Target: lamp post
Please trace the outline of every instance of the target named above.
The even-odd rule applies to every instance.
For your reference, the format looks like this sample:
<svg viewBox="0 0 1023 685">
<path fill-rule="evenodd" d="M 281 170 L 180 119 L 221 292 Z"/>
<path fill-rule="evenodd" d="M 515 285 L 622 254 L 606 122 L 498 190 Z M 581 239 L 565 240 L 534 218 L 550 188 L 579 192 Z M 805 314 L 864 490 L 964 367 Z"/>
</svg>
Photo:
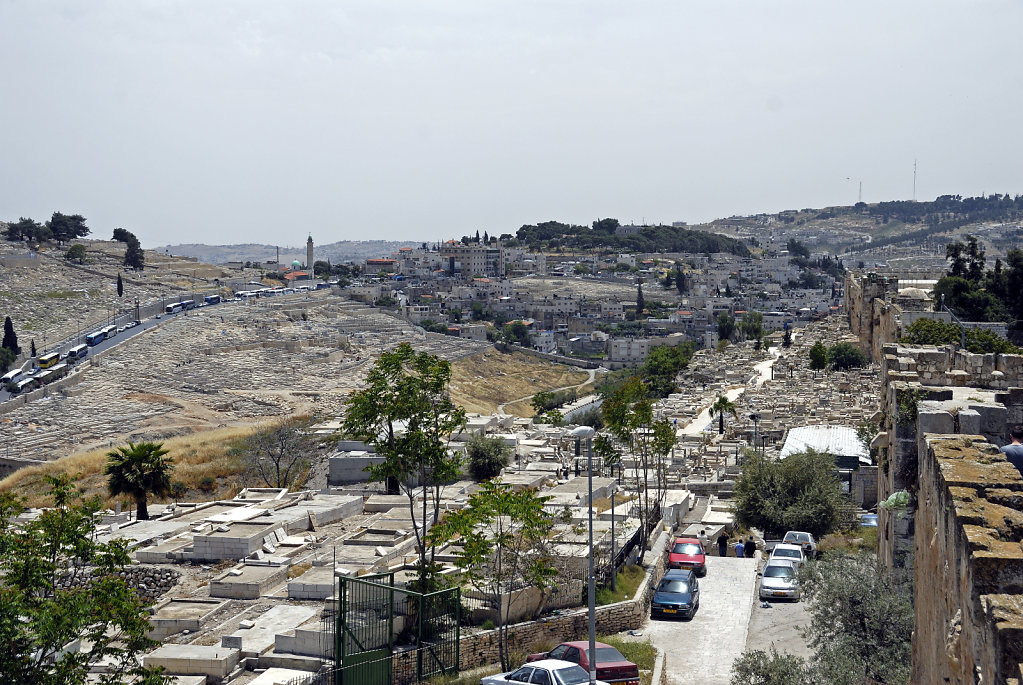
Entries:
<svg viewBox="0 0 1023 685">
<path fill-rule="evenodd" d="M 760 418 L 759 412 L 750 414 L 750 419 L 753 421 L 754 425 L 753 448 L 755 453 L 758 440 L 758 422 Z"/>
<path fill-rule="evenodd" d="M 588 604 L 588 615 L 589 649 L 588 655 L 589 669 L 589 685 L 596 685 L 595 630 L 595 590 L 594 567 L 593 532 L 592 479 L 592 439 L 595 432 L 593 428 L 588 426 L 578 426 L 569 433 L 574 438 L 587 440 L 588 515 L 589 525 L 589 547 Z"/>
<path fill-rule="evenodd" d="M 611 494 L 611 588 L 612 592 L 616 592 L 616 577 L 617 573 L 616 556 L 615 521 L 616 516 L 615 511 L 615 497 L 618 486 L 613 481 L 610 486 Z"/>
</svg>

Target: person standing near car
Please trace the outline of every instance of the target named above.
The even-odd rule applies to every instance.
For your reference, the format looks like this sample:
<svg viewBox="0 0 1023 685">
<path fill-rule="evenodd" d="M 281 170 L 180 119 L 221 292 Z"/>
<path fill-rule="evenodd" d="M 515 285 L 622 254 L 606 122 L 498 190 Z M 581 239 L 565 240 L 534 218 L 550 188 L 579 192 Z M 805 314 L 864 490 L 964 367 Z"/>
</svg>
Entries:
<svg viewBox="0 0 1023 685">
<path fill-rule="evenodd" d="M 744 546 L 744 554 L 746 558 L 754 558 L 756 551 L 756 545 L 752 537 L 753 536 L 749 536 Z"/>
<path fill-rule="evenodd" d="M 735 556 L 738 558 L 744 558 L 744 544 L 741 538 L 735 545 Z"/>
<path fill-rule="evenodd" d="M 702 548 L 705 554 L 709 543 L 706 533 L 705 529 L 701 529 L 698 536 L 698 539 Z"/>
<path fill-rule="evenodd" d="M 718 552 L 720 557 L 727 557 L 728 537 L 723 530 L 717 539 Z"/>
</svg>

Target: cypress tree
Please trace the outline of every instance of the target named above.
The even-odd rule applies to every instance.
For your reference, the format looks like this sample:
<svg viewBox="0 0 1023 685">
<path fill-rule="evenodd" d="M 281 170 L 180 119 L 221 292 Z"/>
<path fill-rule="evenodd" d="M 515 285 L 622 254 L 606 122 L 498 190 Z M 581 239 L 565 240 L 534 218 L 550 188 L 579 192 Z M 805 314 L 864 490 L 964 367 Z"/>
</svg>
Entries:
<svg viewBox="0 0 1023 685">
<path fill-rule="evenodd" d="M 4 323 L 4 333 L 2 342 L 2 346 L 12 351 L 17 355 L 21 352 L 11 318 L 7 316 Z"/>
<path fill-rule="evenodd" d="M 119 297 L 123 297 L 123 284 L 122 277 L 120 273 L 118 273 L 117 281 L 116 285 L 117 289 L 117 293 Z"/>
</svg>

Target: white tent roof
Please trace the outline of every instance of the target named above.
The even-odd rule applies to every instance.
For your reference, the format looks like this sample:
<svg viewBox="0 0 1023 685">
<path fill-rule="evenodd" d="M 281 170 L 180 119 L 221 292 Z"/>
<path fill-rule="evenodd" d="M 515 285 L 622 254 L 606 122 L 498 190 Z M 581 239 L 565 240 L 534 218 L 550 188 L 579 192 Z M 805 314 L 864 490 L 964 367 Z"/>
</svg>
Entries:
<svg viewBox="0 0 1023 685">
<path fill-rule="evenodd" d="M 794 427 L 790 429 L 780 454 L 780 459 L 810 449 L 838 456 L 857 456 L 862 464 L 870 465 L 869 453 L 860 441 L 854 428 L 843 426 L 831 426 L 818 425 Z"/>
</svg>

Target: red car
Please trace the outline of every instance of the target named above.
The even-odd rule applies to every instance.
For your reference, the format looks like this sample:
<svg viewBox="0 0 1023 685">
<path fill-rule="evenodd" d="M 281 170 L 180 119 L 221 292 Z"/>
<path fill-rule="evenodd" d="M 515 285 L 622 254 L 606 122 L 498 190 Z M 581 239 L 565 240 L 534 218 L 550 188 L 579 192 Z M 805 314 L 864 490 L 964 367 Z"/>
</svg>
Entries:
<svg viewBox="0 0 1023 685">
<path fill-rule="evenodd" d="M 639 685 L 639 671 L 637 665 L 625 659 L 623 655 L 614 647 L 600 642 L 596 642 L 596 678 L 611 684 L 630 685 Z M 527 663 L 543 659 L 558 659 L 575 663 L 588 672 L 589 668 L 589 660 L 587 656 L 589 645 L 588 641 L 563 642 L 549 652 L 533 654 L 527 657 Z"/>
<path fill-rule="evenodd" d="M 674 542 L 668 553 L 668 569 L 691 569 L 699 576 L 704 576 L 706 572 L 706 559 L 704 547 L 697 538 L 678 537 Z"/>
</svg>

